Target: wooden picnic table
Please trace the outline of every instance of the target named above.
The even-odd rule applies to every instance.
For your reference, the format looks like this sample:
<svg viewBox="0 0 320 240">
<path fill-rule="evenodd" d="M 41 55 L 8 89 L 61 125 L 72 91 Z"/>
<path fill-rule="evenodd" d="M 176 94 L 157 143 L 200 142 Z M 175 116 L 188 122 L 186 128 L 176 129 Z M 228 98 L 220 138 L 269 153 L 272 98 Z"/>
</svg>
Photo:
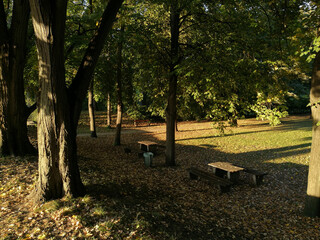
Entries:
<svg viewBox="0 0 320 240">
<path fill-rule="evenodd" d="M 213 168 L 213 170 L 214 174 L 220 177 L 224 177 L 225 176 L 232 181 L 237 181 L 239 177 L 241 171 L 245 170 L 244 169 L 243 167 L 236 166 L 231 163 L 227 162 L 212 162 L 214 163 L 210 163 L 207 165 Z"/>
<path fill-rule="evenodd" d="M 149 152 L 151 147 L 153 146 L 156 147 L 157 145 L 157 143 L 156 142 L 148 141 L 138 141 L 139 145 L 140 143 L 140 148 L 141 150 Z"/>
<path fill-rule="evenodd" d="M 259 171 L 259 170 L 252 169 L 245 167 L 237 166 L 229 162 L 212 162 L 214 163 L 209 163 L 208 166 L 212 167 L 213 171 L 216 176 L 223 177 L 227 176 L 227 178 L 234 182 L 238 181 L 240 174 L 242 171 L 252 176 L 252 185 L 257 186 L 258 186 L 262 183 L 263 179 L 264 176 L 268 174 L 269 173 Z"/>
</svg>

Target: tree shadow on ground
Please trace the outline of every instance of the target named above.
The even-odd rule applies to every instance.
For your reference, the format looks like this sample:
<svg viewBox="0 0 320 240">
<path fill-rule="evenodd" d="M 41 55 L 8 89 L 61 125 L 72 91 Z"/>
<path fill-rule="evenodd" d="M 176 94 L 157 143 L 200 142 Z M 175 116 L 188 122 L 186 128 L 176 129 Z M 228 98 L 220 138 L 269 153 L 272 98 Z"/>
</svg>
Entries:
<svg viewBox="0 0 320 240">
<path fill-rule="evenodd" d="M 257 218 L 263 217 L 280 225 L 284 222 L 289 215 L 300 215 L 301 213 L 297 206 L 302 203 L 306 184 L 307 165 L 288 162 L 277 163 L 272 160 L 308 154 L 310 150 L 310 143 L 306 143 L 283 147 L 236 153 L 231 153 L 220 151 L 212 144 L 204 144 L 196 146 L 177 144 L 176 149 L 178 166 L 174 168 L 164 168 L 164 153 L 154 156 L 154 168 L 148 168 L 143 165 L 143 159 L 136 154 L 140 151 L 137 141 L 141 139 L 164 143 L 148 133 L 140 131 L 142 133 L 135 133 L 131 137 L 127 136 L 125 145 L 119 148 L 112 148 L 111 136 L 105 136 L 99 140 L 102 144 L 97 144 L 97 140 L 90 140 L 86 142 L 86 149 L 100 148 L 96 155 L 97 159 L 87 158 L 81 155 L 80 160 L 81 170 L 89 172 L 85 176 L 88 195 L 92 196 L 105 211 L 120 218 L 120 226 L 133 230 L 139 225 L 147 235 L 158 236 L 154 239 L 209 239 L 230 238 L 247 239 L 244 223 L 239 224 L 241 218 L 247 217 L 242 211 L 251 211 L 255 213 Z M 235 186 L 230 193 L 220 196 L 218 190 L 204 181 L 190 181 L 187 170 L 191 166 L 209 169 L 206 164 L 214 161 L 225 161 L 270 172 L 265 178 L 265 183 L 259 188 L 253 189 L 247 184 Z M 262 227 L 255 220 L 251 219 L 256 226 L 262 234 Z M 124 146 L 132 149 L 129 154 L 123 151 Z M 291 130 L 291 126 L 280 126 L 284 130 Z M 239 210 L 233 212 L 234 203 Z M 254 133 L 250 131 L 242 134 L 249 134 Z M 279 209 L 279 204 L 286 207 Z M 266 224 L 261 218 L 261 225 Z M 258 238 L 265 235 L 254 235 Z M 268 208 L 264 208 L 267 200 Z M 119 230 L 115 226 L 114 233 Z M 271 231 L 263 229 L 272 235 Z M 113 153 L 115 158 L 110 157 Z M 93 225 L 98 223 L 93 221 Z M 304 129 L 303 125 L 300 129 Z"/>
<path fill-rule="evenodd" d="M 91 185 L 86 186 L 88 190 L 88 194 L 95 198 L 99 202 L 106 212 L 112 212 L 112 218 L 115 214 L 120 217 L 119 225 L 123 228 L 131 229 L 131 232 L 135 231 L 135 228 L 141 228 L 155 239 L 212 239 L 215 231 L 223 232 L 227 230 L 227 227 L 214 227 L 214 220 L 209 223 L 204 222 L 197 218 L 193 219 L 188 217 L 187 209 L 183 207 L 176 201 L 175 197 L 169 194 L 165 191 L 161 191 L 158 189 L 153 189 L 146 185 L 139 186 L 138 188 L 128 183 L 115 184 L 115 183 Z M 108 203 L 113 202 L 111 211 L 110 205 L 101 204 L 106 199 L 108 199 Z M 191 211 L 197 211 L 201 214 L 202 209 L 194 209 Z M 114 235 L 116 235 L 118 229 L 114 227 Z M 91 225 L 94 226 L 97 222 L 92 222 Z"/>
</svg>

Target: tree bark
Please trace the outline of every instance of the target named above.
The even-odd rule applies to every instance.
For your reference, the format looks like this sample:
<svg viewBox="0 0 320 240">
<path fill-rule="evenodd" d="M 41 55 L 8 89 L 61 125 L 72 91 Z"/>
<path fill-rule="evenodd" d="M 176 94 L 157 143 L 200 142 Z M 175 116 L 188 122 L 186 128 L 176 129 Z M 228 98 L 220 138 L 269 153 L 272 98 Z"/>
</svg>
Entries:
<svg viewBox="0 0 320 240">
<path fill-rule="evenodd" d="M 29 1 L 25 0 L 18 0 L 14 2 L 12 24 L 10 29 L 11 33 L 11 40 L 9 56 L 10 75 L 9 90 L 8 94 L 9 100 L 8 117 L 9 115 L 8 130 L 8 134 L 9 150 L 12 155 L 36 154 L 36 150 L 31 144 L 28 137 L 27 127 L 28 109 L 26 105 L 24 93 L 24 80 L 23 75 L 26 58 L 26 48 L 28 24 L 30 14 Z"/>
<path fill-rule="evenodd" d="M 320 216 L 320 126 L 316 126 L 320 121 L 320 110 L 319 106 L 320 96 L 320 51 L 316 55 L 313 65 L 313 69 L 311 86 L 310 97 L 310 103 L 316 105 L 311 107 L 313 124 L 312 127 L 312 139 L 311 154 L 309 168 L 307 194 L 304 211 L 305 215 L 312 217 Z"/>
<path fill-rule="evenodd" d="M 38 52 L 39 68 L 40 93 L 38 111 L 38 142 L 39 164 L 39 177 L 38 184 L 35 190 L 35 200 L 46 200 L 60 198 L 66 195 L 70 195 L 75 197 L 84 195 L 85 191 L 84 186 L 81 181 L 79 170 L 77 163 L 76 146 L 76 138 L 75 126 L 71 124 L 71 118 L 66 86 L 65 81 L 64 56 L 64 36 L 66 13 L 67 1 L 31 0 L 30 3 Z"/>
<path fill-rule="evenodd" d="M 8 119 L 8 89 L 9 67 L 9 33 L 7 27 L 7 22 L 5 17 L 6 15 L 4 9 L 3 0 L 0 3 L 0 33 L 1 31 L 0 38 L 0 156 L 9 154 L 8 141 L 7 137 Z"/>
<path fill-rule="evenodd" d="M 93 88 L 94 90 L 94 80 L 92 77 L 92 79 L 89 86 L 88 95 L 88 108 L 90 123 L 90 127 L 91 137 L 93 138 L 97 138 L 95 120 L 94 110 L 95 111 L 94 93 Z M 93 12 L 93 4 L 92 0 L 89 0 L 89 11 L 91 15 Z"/>
<path fill-rule="evenodd" d="M 111 105 L 110 92 L 108 92 L 107 95 L 107 127 L 110 128 L 111 128 Z"/>
<path fill-rule="evenodd" d="M 176 101 L 177 84 L 178 76 L 176 70 L 178 64 L 179 58 L 179 25 L 180 13 L 178 9 L 178 4 L 176 0 L 171 3 L 170 16 L 171 43 L 171 62 L 169 79 L 169 83 L 168 104 L 166 110 L 166 149 L 165 153 L 166 159 L 166 165 L 170 166 L 174 166 L 176 164 L 175 159 L 175 133 L 176 111 Z"/>
<path fill-rule="evenodd" d="M 4 42 L 2 42 L 0 48 L 0 156 L 3 155 L 7 155 L 10 153 L 9 150 L 7 134 L 8 130 L 8 81 L 7 83 L 8 75 L 8 62 L 9 62 L 8 58 L 9 54 L 8 48 L 8 43 Z"/>
<path fill-rule="evenodd" d="M 81 181 L 77 159 L 76 132 L 82 104 L 85 98 L 94 69 L 106 38 L 111 29 L 115 17 L 123 1 L 121 0 L 110 0 L 104 12 L 98 29 L 96 33 L 89 44 L 78 71 L 69 89 L 67 89 L 65 81 L 64 56 L 64 36 L 67 0 L 52 1 L 48 0 L 30 0 L 31 11 L 38 52 L 40 90 L 38 114 L 38 141 L 39 163 L 39 176 L 38 183 L 35 189 L 34 196 L 35 200 L 47 200 L 56 198 L 60 198 L 66 195 L 70 195 L 75 197 L 84 195 L 85 189 Z"/>
<path fill-rule="evenodd" d="M 26 50 L 26 42 L 29 16 L 30 14 L 29 2 L 26 0 L 16 0 L 13 4 L 13 8 L 10 31 L 7 30 L 3 2 L 0 3 L 0 13 L 1 17 L 0 22 L 1 39 L 0 62 L 0 74 L 1 94 L 0 98 L 1 128 L 0 133 L 2 141 L 0 143 L 0 147 L 2 154 L 6 155 L 21 156 L 28 154 L 34 154 L 37 152 L 30 142 L 27 133 L 27 119 L 29 115 L 29 112 L 25 102 L 23 73 L 25 64 Z"/>
<path fill-rule="evenodd" d="M 97 138 L 96 130 L 95 117 L 95 111 L 94 104 L 95 106 L 94 98 L 93 87 L 94 81 L 93 78 L 89 86 L 88 95 L 88 108 L 90 123 L 90 127 L 91 137 L 96 138 Z"/>
<path fill-rule="evenodd" d="M 116 127 L 116 131 L 114 145 L 117 146 L 121 145 L 121 135 L 122 115 L 122 111 L 123 107 L 122 98 L 122 54 L 123 42 L 123 38 L 124 26 L 121 26 L 120 33 L 120 37 L 118 45 L 117 54 L 117 81 L 116 85 L 117 99 L 117 112 Z"/>
</svg>

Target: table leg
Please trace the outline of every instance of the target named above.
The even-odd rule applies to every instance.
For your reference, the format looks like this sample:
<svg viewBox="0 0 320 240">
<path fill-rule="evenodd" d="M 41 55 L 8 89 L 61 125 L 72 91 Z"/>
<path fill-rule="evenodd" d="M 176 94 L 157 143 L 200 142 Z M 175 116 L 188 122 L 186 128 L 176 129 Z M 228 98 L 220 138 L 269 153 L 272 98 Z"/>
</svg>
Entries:
<svg viewBox="0 0 320 240">
<path fill-rule="evenodd" d="M 239 178 L 240 174 L 240 172 L 228 172 L 227 175 L 228 179 L 234 182 L 237 182 Z"/>
</svg>

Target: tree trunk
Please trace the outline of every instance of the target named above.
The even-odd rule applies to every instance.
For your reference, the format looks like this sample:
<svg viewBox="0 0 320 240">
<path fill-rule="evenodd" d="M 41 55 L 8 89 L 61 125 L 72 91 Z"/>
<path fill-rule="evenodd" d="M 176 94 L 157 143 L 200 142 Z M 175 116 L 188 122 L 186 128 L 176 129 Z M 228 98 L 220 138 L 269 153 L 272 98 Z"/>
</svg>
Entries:
<svg viewBox="0 0 320 240">
<path fill-rule="evenodd" d="M 40 93 L 38 111 L 38 142 L 39 164 L 39 177 L 38 184 L 35 190 L 35 200 L 46 200 L 60 198 L 66 195 L 77 196 L 82 196 L 86 192 L 81 181 L 77 163 L 76 146 L 76 126 L 72 125 L 65 81 L 64 56 L 64 36 L 66 13 L 67 1 L 53 2 L 49 0 L 31 0 L 30 3 L 38 52 L 39 64 L 39 69 Z"/>
<path fill-rule="evenodd" d="M 1 31 L 0 38 L 0 155 L 8 155 L 9 153 L 7 134 L 8 122 L 8 89 L 9 67 L 9 32 L 7 28 L 6 14 L 4 9 L 3 0 L 0 3 L 0 33 Z"/>
<path fill-rule="evenodd" d="M 171 5 L 170 19 L 171 37 L 171 61 L 169 83 L 168 104 L 166 110 L 166 149 L 165 153 L 166 159 L 166 165 L 170 166 L 174 166 L 176 164 L 175 159 L 175 133 L 176 111 L 176 102 L 177 82 L 178 76 L 176 70 L 178 64 L 179 58 L 178 53 L 179 55 L 179 23 L 180 13 L 177 5 L 177 1 L 173 1 Z"/>
<path fill-rule="evenodd" d="M 87 48 L 84 56 L 78 70 L 76 75 L 71 84 L 68 90 L 68 93 L 71 105 L 71 109 L 73 118 L 72 122 L 77 126 L 82 108 L 82 104 L 85 98 L 92 75 L 100 54 L 105 42 L 106 38 L 112 27 L 115 17 L 123 2 L 123 0 L 109 0 L 106 8 L 101 18 L 100 19 L 99 26 L 97 31 L 91 40 Z"/>
<path fill-rule="evenodd" d="M 111 105 L 110 92 L 108 92 L 107 95 L 107 127 L 110 128 L 111 128 Z"/>
<path fill-rule="evenodd" d="M 175 131 L 178 132 L 179 132 L 178 125 L 178 116 L 176 112 L 175 128 Z"/>
<path fill-rule="evenodd" d="M 64 58 L 63 54 L 64 50 L 64 36 L 67 0 L 54 1 L 46 0 L 30 0 L 31 10 L 38 51 L 40 92 L 38 114 L 38 141 L 39 163 L 39 178 L 38 183 L 35 189 L 35 200 L 47 200 L 62 197 L 66 195 L 77 196 L 81 196 L 85 194 L 85 189 L 81 181 L 77 160 L 76 131 L 81 111 L 81 107 L 86 95 L 93 72 L 106 38 L 111 29 L 115 16 L 122 4 L 123 0 L 110 0 L 103 14 L 97 31 L 89 44 L 77 73 L 69 89 L 67 91 L 65 80 Z"/>
<path fill-rule="evenodd" d="M 1 37 L 0 63 L 1 75 L 0 73 L 2 93 L 0 99 L 1 105 L 0 109 L 1 113 L 1 137 L 2 141 L 0 148 L 3 154 L 9 154 L 15 156 L 22 156 L 28 154 L 34 154 L 37 152 L 30 142 L 27 133 L 27 119 L 30 113 L 25 103 L 23 71 L 24 71 L 26 52 L 26 43 L 29 15 L 30 15 L 29 2 L 25 0 L 14 1 L 10 31 L 8 31 L 4 25 L 6 22 L 5 15 L 3 15 L 3 1 L 0 5 L 0 14 L 2 17 L 0 20 L 0 28 L 2 33 L 4 33 Z"/>
<path fill-rule="evenodd" d="M 307 191 L 307 195 L 304 212 L 308 216 L 313 217 L 320 216 L 320 126 L 316 126 L 320 121 L 320 110 L 319 106 L 320 96 L 320 52 L 318 52 L 314 61 L 313 66 L 312 80 L 311 84 L 310 99 L 310 103 L 316 105 L 311 107 L 313 123 L 312 130 L 312 139 L 311 154 L 309 166 L 308 183 Z"/>
<path fill-rule="evenodd" d="M 24 82 L 23 75 L 26 58 L 26 46 L 28 23 L 30 14 L 29 1 L 25 0 L 21 0 L 19 1 L 15 1 L 13 7 L 13 18 L 11 28 L 11 40 L 9 56 L 9 60 L 10 66 L 9 70 L 11 76 L 9 86 L 9 102 L 8 115 L 9 119 L 8 123 L 8 138 L 10 153 L 14 155 L 36 154 L 35 148 L 30 143 L 27 132 L 27 119 L 29 115 L 25 100 L 24 91 Z"/>
<path fill-rule="evenodd" d="M 8 47 L 8 43 L 2 42 L 0 48 L 0 156 L 4 155 L 8 155 L 10 153 L 9 151 L 7 134 L 8 130 L 8 115 L 7 111 L 8 105 L 8 81 L 7 83 L 8 75 L 8 64 L 9 60 L 8 59 L 9 54 Z"/>
<path fill-rule="evenodd" d="M 116 86 L 117 98 L 117 112 L 116 127 L 116 131 L 114 145 L 117 146 L 121 145 L 121 135 L 122 115 L 122 104 L 123 106 L 122 99 L 122 54 L 123 42 L 123 38 L 124 26 L 121 26 L 120 33 L 120 37 L 117 52 L 117 82 Z"/>
<path fill-rule="evenodd" d="M 90 123 L 90 127 L 91 137 L 93 138 L 97 138 L 95 120 L 95 116 L 94 112 L 95 110 L 94 93 L 93 88 L 94 90 L 94 79 L 92 79 L 89 86 L 88 95 L 88 107 Z M 93 5 L 92 0 L 89 0 L 89 6 L 90 14 L 94 13 L 93 12 Z"/>
<path fill-rule="evenodd" d="M 90 127 L 91 137 L 96 138 L 97 138 L 96 130 L 95 119 L 95 115 L 94 110 L 95 112 L 94 104 L 95 104 L 94 100 L 93 87 L 94 81 L 93 78 L 89 86 L 88 95 L 88 107 L 90 122 Z"/>
</svg>

